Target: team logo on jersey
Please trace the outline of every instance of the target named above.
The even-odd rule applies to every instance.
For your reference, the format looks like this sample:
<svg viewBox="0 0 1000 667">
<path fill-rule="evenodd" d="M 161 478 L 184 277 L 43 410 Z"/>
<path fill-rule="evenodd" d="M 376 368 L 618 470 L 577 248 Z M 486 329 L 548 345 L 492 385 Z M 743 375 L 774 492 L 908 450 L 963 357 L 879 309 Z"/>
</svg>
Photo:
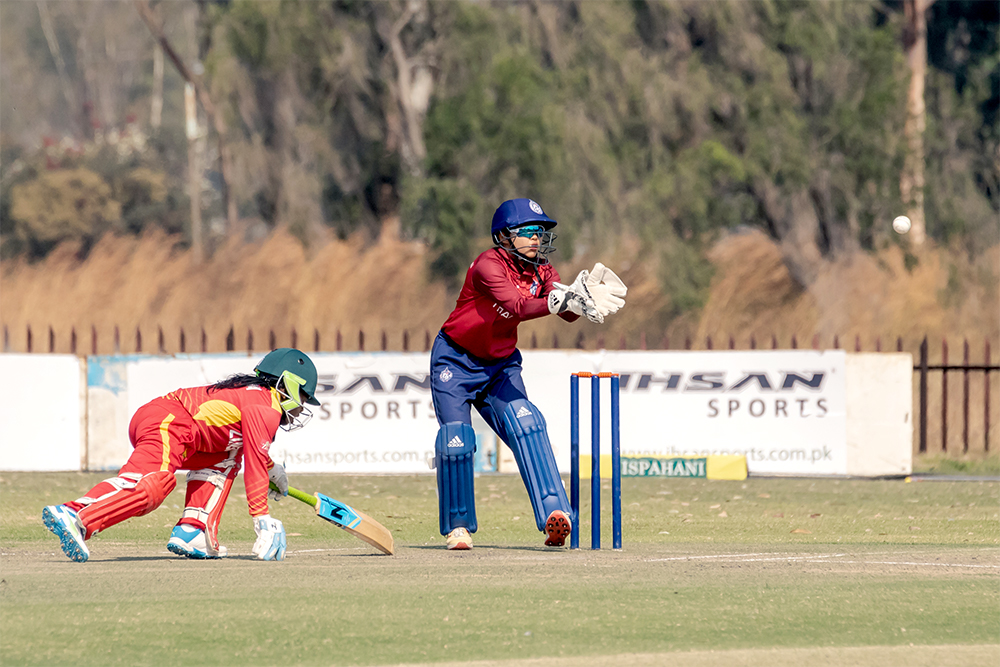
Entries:
<svg viewBox="0 0 1000 667">
<path fill-rule="evenodd" d="M 452 372 L 448 368 L 444 368 L 441 372 L 439 376 L 440 380 L 445 383 L 449 381 L 453 376 Z"/>
<path fill-rule="evenodd" d="M 531 286 L 529 290 L 532 296 L 537 296 L 539 288 L 540 288 L 540 284 L 536 277 L 533 281 Z"/>
<path fill-rule="evenodd" d="M 543 211 L 539 204 L 532 200 L 529 200 L 529 207 L 533 213 L 540 215 L 543 215 Z"/>
</svg>

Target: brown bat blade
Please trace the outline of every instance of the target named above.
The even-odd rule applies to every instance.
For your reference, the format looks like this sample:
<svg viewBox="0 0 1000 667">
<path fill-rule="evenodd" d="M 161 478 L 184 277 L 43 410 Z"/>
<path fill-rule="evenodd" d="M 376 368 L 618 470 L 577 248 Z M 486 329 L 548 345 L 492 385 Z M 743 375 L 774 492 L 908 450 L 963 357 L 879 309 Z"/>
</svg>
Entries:
<svg viewBox="0 0 1000 667">
<path fill-rule="evenodd" d="M 388 555 L 394 554 L 394 542 L 391 532 L 373 518 L 345 504 L 318 492 L 314 496 L 289 486 L 288 495 L 314 507 L 319 517 L 334 524 Z"/>
</svg>

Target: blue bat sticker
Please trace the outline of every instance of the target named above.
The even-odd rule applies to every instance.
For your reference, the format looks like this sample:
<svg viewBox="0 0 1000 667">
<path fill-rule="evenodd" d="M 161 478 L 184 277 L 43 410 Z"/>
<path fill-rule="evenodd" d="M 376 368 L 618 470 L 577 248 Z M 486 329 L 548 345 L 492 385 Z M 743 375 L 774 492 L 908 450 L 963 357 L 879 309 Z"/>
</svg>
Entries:
<svg viewBox="0 0 1000 667">
<path fill-rule="evenodd" d="M 317 512 L 319 516 L 343 527 L 354 529 L 362 522 L 361 518 L 352 508 L 321 493 L 316 493 L 319 504 Z"/>
</svg>

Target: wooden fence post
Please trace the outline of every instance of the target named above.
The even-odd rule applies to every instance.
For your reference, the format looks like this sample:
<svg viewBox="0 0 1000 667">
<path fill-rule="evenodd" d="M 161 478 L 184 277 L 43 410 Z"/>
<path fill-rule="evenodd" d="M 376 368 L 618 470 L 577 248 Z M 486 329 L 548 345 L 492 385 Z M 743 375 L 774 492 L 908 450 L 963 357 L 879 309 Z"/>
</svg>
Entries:
<svg viewBox="0 0 1000 667">
<path fill-rule="evenodd" d="M 985 428 L 984 441 L 984 450 L 989 453 L 990 409 L 990 393 L 989 370 L 984 373 L 984 424 Z M 989 368 L 991 364 L 991 351 L 988 337 L 985 342 L 984 351 L 984 366 Z"/>
<path fill-rule="evenodd" d="M 925 454 L 927 450 L 927 390 L 928 358 L 928 343 L 926 335 L 920 345 L 919 352 L 920 356 L 919 365 L 919 408 L 920 412 L 919 419 L 919 434 L 918 451 Z"/>
<path fill-rule="evenodd" d="M 963 364 L 965 367 L 963 370 L 963 453 L 967 453 L 969 446 L 969 376 L 970 350 L 968 340 L 966 337 L 963 342 Z"/>
<path fill-rule="evenodd" d="M 942 401 L 941 417 L 942 421 L 941 426 L 941 451 L 947 452 L 947 414 L 948 392 L 947 378 L 948 348 L 947 339 L 943 337 L 942 342 Z"/>
</svg>

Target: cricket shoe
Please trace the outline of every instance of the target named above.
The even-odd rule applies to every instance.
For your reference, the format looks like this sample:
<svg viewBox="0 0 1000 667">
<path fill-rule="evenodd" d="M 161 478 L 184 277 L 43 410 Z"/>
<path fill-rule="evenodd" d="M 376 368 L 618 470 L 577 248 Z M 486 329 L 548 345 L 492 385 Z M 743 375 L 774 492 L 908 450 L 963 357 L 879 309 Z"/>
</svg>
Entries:
<svg viewBox="0 0 1000 667">
<path fill-rule="evenodd" d="M 78 562 L 86 562 L 89 557 L 89 550 L 85 543 L 85 529 L 76 512 L 64 505 L 54 505 L 44 507 L 42 514 L 43 521 L 46 527 L 60 539 L 63 553 L 72 560 Z"/>
<path fill-rule="evenodd" d="M 227 548 L 222 546 L 215 550 L 209 543 L 205 532 L 191 525 L 182 524 L 174 527 L 167 545 L 169 551 L 178 555 L 196 559 L 212 559 L 227 557 Z"/>
<path fill-rule="evenodd" d="M 471 535 L 467 529 L 463 527 L 459 527 L 452 530 L 447 536 L 446 541 L 448 550 L 471 550 L 473 545 Z"/>
<path fill-rule="evenodd" d="M 572 523 L 568 514 L 560 510 L 554 510 L 548 517 L 545 524 L 545 531 L 547 536 L 545 542 L 545 546 L 560 547 L 564 546 L 566 538 L 571 534 L 572 528 Z"/>
</svg>

